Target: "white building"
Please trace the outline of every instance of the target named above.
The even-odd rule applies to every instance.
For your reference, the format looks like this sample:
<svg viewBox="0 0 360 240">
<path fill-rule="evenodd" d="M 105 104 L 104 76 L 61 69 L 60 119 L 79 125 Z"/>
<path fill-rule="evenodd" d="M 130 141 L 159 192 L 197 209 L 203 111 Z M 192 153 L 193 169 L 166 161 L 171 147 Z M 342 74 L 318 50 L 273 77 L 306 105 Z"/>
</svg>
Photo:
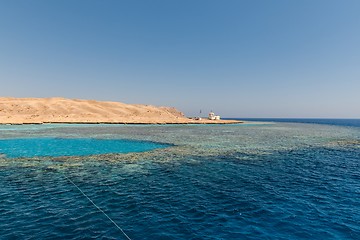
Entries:
<svg viewBox="0 0 360 240">
<path fill-rule="evenodd" d="M 208 116 L 208 119 L 211 120 L 220 120 L 220 116 L 219 115 L 215 115 L 215 113 L 211 111 Z"/>
</svg>

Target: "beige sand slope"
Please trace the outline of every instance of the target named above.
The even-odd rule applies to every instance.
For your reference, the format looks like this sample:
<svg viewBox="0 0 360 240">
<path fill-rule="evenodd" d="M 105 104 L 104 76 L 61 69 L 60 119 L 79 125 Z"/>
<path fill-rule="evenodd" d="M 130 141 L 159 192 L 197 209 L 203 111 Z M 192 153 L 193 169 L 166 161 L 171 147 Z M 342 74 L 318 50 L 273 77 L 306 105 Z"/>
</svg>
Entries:
<svg viewBox="0 0 360 240">
<path fill-rule="evenodd" d="M 181 123 L 185 124 L 192 123 L 238 123 L 238 121 L 232 121 L 220 120 L 216 121 L 206 120 L 194 120 L 187 118 L 179 111 L 174 108 L 168 107 L 157 107 L 149 105 L 140 105 L 126 104 L 118 102 L 109 102 L 90 100 L 69 99 L 61 98 L 0 98 L 0 124 L 30 124 L 53 123 L 116 123 L 139 124 L 166 124 Z"/>
</svg>

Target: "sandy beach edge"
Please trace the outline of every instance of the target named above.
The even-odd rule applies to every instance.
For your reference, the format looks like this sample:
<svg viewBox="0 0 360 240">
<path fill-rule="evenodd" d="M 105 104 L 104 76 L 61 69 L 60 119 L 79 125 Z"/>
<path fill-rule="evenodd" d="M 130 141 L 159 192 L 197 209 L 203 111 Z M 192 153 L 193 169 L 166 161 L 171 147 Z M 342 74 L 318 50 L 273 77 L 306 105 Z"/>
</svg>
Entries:
<svg viewBox="0 0 360 240">
<path fill-rule="evenodd" d="M 37 124 L 137 124 L 141 125 L 160 124 L 239 124 L 245 122 L 237 120 L 210 120 L 205 118 L 200 120 L 186 117 L 182 112 L 172 107 L 159 107 L 150 105 L 136 104 L 127 104 L 119 102 L 73 99 L 69 99 L 57 97 L 53 98 L 24 98 L 0 97 L 0 125 L 14 125 Z"/>
</svg>

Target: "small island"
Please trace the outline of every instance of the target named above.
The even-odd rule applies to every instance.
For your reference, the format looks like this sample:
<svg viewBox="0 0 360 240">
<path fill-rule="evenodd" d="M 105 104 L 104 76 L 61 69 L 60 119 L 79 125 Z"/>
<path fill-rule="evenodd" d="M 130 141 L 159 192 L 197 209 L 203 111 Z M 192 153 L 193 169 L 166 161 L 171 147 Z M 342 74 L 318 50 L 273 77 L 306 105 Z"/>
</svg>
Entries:
<svg viewBox="0 0 360 240">
<path fill-rule="evenodd" d="M 227 124 L 242 123 L 241 121 L 231 120 L 209 119 L 195 119 L 186 117 L 183 113 L 172 107 L 159 107 L 150 105 L 134 104 L 128 104 L 117 102 L 73 99 L 59 98 L 10 98 L 0 97 L 0 124 L 38 124 L 55 123 L 78 124 Z"/>
</svg>

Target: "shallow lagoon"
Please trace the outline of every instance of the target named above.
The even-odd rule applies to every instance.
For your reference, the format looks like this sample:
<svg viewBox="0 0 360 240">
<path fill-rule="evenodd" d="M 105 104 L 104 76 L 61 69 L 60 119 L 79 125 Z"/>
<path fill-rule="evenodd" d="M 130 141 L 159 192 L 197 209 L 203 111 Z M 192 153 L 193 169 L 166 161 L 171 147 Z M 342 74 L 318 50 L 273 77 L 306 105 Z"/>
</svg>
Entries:
<svg viewBox="0 0 360 240">
<path fill-rule="evenodd" d="M 86 138 L 15 138 L 13 139 L 0 139 L 0 154 L 7 158 L 16 158 L 49 157 L 76 156 L 87 156 L 104 154 L 117 153 L 144 152 L 159 148 L 164 148 L 170 146 L 169 144 L 164 144 L 148 141 L 141 141 L 122 139 L 108 139 Z"/>
<path fill-rule="evenodd" d="M 123 139 L 167 143 L 170 147 L 140 153 L 108 154 L 85 156 L 42 157 L 16 159 L 0 158 L 0 222 L 0 238 L 43 239 L 126 239 L 118 229 L 81 194 L 67 179 L 71 179 L 133 239 L 315 239 L 319 238 L 334 239 L 357 239 L 360 235 L 360 196 L 360 128 L 294 123 L 278 123 L 259 125 L 112 125 L 53 125 L 31 126 L 0 126 L 0 139 L 29 138 L 70 138 Z"/>
</svg>

